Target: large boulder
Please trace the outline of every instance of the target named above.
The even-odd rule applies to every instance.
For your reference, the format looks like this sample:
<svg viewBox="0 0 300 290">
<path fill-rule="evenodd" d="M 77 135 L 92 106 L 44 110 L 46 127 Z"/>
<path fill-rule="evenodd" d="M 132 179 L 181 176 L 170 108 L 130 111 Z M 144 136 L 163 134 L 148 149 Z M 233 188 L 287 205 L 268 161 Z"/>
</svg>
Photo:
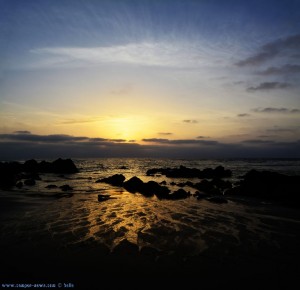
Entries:
<svg viewBox="0 0 300 290">
<path fill-rule="evenodd" d="M 75 165 L 71 159 L 62 159 L 60 158 L 52 162 L 52 172 L 55 173 L 77 173 L 78 171 L 77 167 Z"/>
<path fill-rule="evenodd" d="M 133 177 L 127 181 L 126 181 L 123 183 L 123 187 L 128 191 L 132 193 L 140 192 L 143 191 L 144 185 L 143 181 L 137 177 L 135 176 Z"/>
<path fill-rule="evenodd" d="M 125 179 L 125 176 L 121 174 L 115 174 L 115 175 L 105 178 L 101 179 L 96 181 L 96 183 L 105 183 L 115 186 L 122 186 Z"/>
<path fill-rule="evenodd" d="M 249 196 L 268 199 L 276 201 L 282 201 L 285 203 L 294 204 L 295 206 L 299 206 L 300 198 L 300 176 L 290 176 L 274 172 L 268 171 L 261 171 L 251 170 L 242 177 L 242 179 L 237 186 L 230 190 L 226 190 L 226 194 L 244 195 Z"/>
</svg>

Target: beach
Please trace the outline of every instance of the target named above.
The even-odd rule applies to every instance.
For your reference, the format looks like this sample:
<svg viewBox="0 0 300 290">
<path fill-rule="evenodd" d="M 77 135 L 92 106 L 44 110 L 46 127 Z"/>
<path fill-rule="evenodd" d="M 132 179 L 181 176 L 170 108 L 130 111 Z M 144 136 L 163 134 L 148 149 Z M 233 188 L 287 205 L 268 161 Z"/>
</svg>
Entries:
<svg viewBox="0 0 300 290">
<path fill-rule="evenodd" d="M 299 257 L 300 213 L 298 208 L 286 206 L 256 198 L 236 196 L 227 196 L 227 203 L 216 203 L 205 199 L 199 200 L 193 196 L 178 200 L 160 200 L 155 196 L 149 198 L 137 193 L 128 192 L 124 188 L 96 182 L 100 174 L 80 169 L 82 173 L 57 177 L 57 174 L 43 174 L 34 189 L 24 189 L 2 190 L 0 195 L 1 215 L 1 283 L 50 283 L 54 284 L 65 283 L 81 289 L 99 288 L 105 282 L 120 286 L 129 285 L 155 285 L 160 282 L 169 285 L 198 285 L 203 289 L 215 289 L 226 286 L 236 289 L 264 288 L 269 287 L 276 289 L 290 289 L 297 278 L 299 271 Z M 71 184 L 75 192 L 70 195 L 57 195 L 58 189 L 46 190 L 42 182 L 49 184 Z M 102 202 L 97 199 L 99 193 L 112 197 Z M 167 178 L 161 176 L 147 178 L 144 171 L 142 180 Z M 131 175 L 129 164 L 126 164 L 125 175 Z M 103 173 L 103 168 L 101 175 L 110 176 L 115 169 Z M 91 188 L 77 189 L 84 184 L 90 184 Z"/>
</svg>

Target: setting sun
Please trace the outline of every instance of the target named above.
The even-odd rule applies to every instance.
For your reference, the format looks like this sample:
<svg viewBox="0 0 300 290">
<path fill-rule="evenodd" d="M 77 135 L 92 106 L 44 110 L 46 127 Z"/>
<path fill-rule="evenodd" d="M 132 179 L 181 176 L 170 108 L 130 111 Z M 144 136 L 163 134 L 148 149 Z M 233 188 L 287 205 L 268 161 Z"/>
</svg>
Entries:
<svg viewBox="0 0 300 290">
<path fill-rule="evenodd" d="M 102 126 L 104 126 L 104 128 L 101 127 L 101 132 L 105 132 L 107 137 L 113 139 L 122 139 L 128 141 L 133 141 L 131 140 L 139 141 L 142 137 L 145 131 L 149 130 L 149 125 L 143 117 L 133 116 L 122 117 L 114 117 L 108 118 L 102 122 Z"/>
</svg>

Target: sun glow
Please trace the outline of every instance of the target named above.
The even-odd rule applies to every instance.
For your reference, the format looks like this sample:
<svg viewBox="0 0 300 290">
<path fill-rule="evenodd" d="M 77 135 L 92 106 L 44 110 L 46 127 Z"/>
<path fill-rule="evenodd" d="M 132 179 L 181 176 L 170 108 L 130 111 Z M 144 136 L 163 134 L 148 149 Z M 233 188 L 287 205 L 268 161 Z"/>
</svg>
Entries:
<svg viewBox="0 0 300 290">
<path fill-rule="evenodd" d="M 123 139 L 127 141 L 133 140 L 138 141 L 142 138 L 144 132 L 148 130 L 149 129 L 149 125 L 144 118 L 140 117 L 117 117 L 109 119 L 105 122 L 105 126 L 106 136 L 107 136 L 112 139 Z"/>
</svg>

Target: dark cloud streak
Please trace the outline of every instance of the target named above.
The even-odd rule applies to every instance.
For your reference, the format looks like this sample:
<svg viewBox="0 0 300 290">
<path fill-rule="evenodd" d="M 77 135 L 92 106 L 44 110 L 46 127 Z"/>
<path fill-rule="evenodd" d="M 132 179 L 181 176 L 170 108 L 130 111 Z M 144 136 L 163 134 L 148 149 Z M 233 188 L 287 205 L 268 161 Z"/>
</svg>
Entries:
<svg viewBox="0 0 300 290">
<path fill-rule="evenodd" d="M 236 65 L 241 67 L 246 66 L 251 66 L 260 65 L 265 62 L 270 60 L 284 53 L 287 56 L 294 56 L 296 51 L 297 53 L 300 49 L 300 34 L 296 35 L 290 36 L 284 39 L 278 39 L 261 46 L 257 53 L 247 58 L 236 63 Z"/>
<path fill-rule="evenodd" d="M 291 84 L 283 82 L 264 82 L 255 87 L 248 87 L 246 90 L 249 92 L 261 91 L 265 91 L 277 89 L 285 89 L 291 87 Z"/>
<path fill-rule="evenodd" d="M 265 108 L 256 108 L 252 110 L 253 112 L 260 113 L 288 113 L 292 114 L 296 113 L 300 113 L 300 110 L 298 109 L 290 109 L 282 107 L 280 108 L 271 107 L 267 107 Z"/>
<path fill-rule="evenodd" d="M 288 64 L 280 67 L 270 67 L 265 70 L 258 72 L 259 75 L 267 75 L 265 76 L 272 75 L 278 75 L 295 74 L 300 73 L 300 65 L 294 65 L 296 64 L 290 65 L 292 64 Z"/>
<path fill-rule="evenodd" d="M 0 160 L 15 160 L 27 158 L 54 158 L 61 157 L 66 158 L 128 157 L 151 158 L 241 158 L 247 157 L 250 158 L 268 157 L 272 158 L 281 157 L 300 158 L 300 145 L 299 141 L 291 142 L 278 142 L 270 140 L 251 139 L 236 143 L 223 143 L 212 140 L 186 139 L 180 139 L 174 140 L 159 138 L 142 139 L 146 142 L 154 144 L 140 144 L 129 142 L 124 143 L 122 139 L 89 138 L 55 134 L 55 135 L 15 134 L 0 134 Z M 280 128 L 274 128 L 278 133 Z"/>
</svg>

